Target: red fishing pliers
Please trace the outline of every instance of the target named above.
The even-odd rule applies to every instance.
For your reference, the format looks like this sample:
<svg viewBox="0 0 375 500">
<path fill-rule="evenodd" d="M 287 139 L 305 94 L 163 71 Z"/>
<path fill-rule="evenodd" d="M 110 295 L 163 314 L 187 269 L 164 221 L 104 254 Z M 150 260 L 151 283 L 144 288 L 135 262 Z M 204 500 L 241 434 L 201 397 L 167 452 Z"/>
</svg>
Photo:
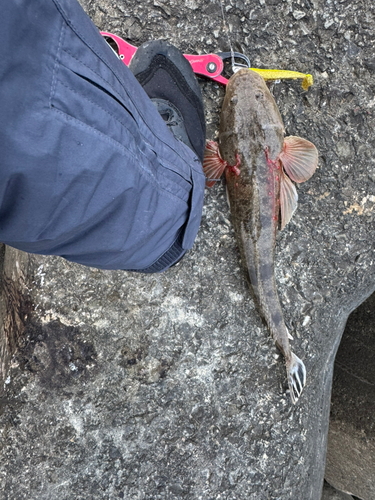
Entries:
<svg viewBox="0 0 375 500">
<path fill-rule="evenodd" d="M 232 60 L 232 70 L 235 72 L 243 67 L 250 68 L 250 61 L 246 55 L 236 52 L 220 52 L 216 54 L 212 53 L 203 55 L 198 55 L 184 54 L 185 58 L 189 61 L 195 73 L 202 75 L 222 84 L 226 85 L 229 80 L 222 75 L 224 68 L 224 61 L 230 59 Z M 107 41 L 112 41 L 117 47 L 118 57 L 128 66 L 133 56 L 138 48 L 130 44 L 118 36 L 108 32 L 101 32 L 101 35 L 107 39 Z M 245 62 L 246 64 L 235 62 L 235 58 Z"/>
</svg>

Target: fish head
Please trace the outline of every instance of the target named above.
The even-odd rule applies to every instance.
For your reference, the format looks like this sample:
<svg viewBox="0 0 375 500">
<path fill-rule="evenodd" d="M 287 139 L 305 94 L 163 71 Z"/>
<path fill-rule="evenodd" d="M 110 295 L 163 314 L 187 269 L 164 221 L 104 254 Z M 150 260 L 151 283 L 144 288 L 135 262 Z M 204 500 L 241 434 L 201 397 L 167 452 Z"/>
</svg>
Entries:
<svg viewBox="0 0 375 500">
<path fill-rule="evenodd" d="M 239 97 L 250 99 L 255 99 L 256 101 L 264 99 L 268 89 L 263 78 L 257 73 L 247 68 L 244 68 L 235 73 L 229 80 L 226 89 L 226 93 L 231 99 L 236 94 L 238 95 L 239 92 L 244 91 L 246 95 L 242 95 Z"/>
<path fill-rule="evenodd" d="M 246 68 L 234 74 L 229 80 L 227 85 L 226 94 L 227 105 L 237 105 L 238 102 L 246 102 L 249 107 L 258 108 L 260 106 L 272 107 L 272 110 L 277 110 L 277 118 L 281 120 L 281 117 L 279 113 L 273 97 L 269 90 L 263 77 L 254 71 Z"/>
<path fill-rule="evenodd" d="M 229 154 L 229 162 L 234 161 L 234 154 L 232 150 L 238 148 L 238 143 L 249 145 L 253 155 L 262 152 L 267 148 L 272 159 L 276 159 L 282 148 L 284 136 L 284 128 L 281 116 L 274 99 L 262 77 L 254 71 L 247 69 L 242 69 L 233 75 L 228 82 L 220 119 L 219 143 L 221 152 L 225 159 Z"/>
</svg>

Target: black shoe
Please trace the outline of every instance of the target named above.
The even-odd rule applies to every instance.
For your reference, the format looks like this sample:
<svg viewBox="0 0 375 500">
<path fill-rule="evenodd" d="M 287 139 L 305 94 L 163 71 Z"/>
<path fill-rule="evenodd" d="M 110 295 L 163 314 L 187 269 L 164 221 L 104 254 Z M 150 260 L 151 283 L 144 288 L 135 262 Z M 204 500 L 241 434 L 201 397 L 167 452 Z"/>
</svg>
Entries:
<svg viewBox="0 0 375 500">
<path fill-rule="evenodd" d="M 138 48 L 130 63 L 129 67 L 152 101 L 176 138 L 188 145 L 197 155 L 202 163 L 205 146 L 205 123 L 203 102 L 200 88 L 190 64 L 177 48 L 165 41 L 158 40 L 145 43 Z"/>
</svg>

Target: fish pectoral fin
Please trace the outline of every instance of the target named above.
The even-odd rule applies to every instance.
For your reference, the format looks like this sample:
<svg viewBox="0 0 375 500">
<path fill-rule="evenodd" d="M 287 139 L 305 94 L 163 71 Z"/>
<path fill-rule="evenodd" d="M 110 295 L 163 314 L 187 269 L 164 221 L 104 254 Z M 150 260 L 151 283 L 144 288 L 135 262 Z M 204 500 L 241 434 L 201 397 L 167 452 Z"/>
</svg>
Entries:
<svg viewBox="0 0 375 500">
<path fill-rule="evenodd" d="M 280 189 L 280 199 L 281 221 L 281 230 L 283 230 L 286 225 L 291 219 L 297 207 L 298 203 L 298 195 L 296 189 L 294 185 L 288 177 L 283 173 L 281 174 Z"/>
<path fill-rule="evenodd" d="M 287 370 L 288 384 L 292 401 L 294 405 L 300 396 L 304 387 L 306 383 L 306 369 L 304 364 L 292 351 L 291 355 L 291 359 L 289 363 L 287 363 Z"/>
<path fill-rule="evenodd" d="M 219 148 L 219 144 L 214 141 L 209 141 L 206 146 L 203 163 L 203 171 L 205 175 L 206 179 L 206 187 L 212 187 L 220 178 L 224 171 L 227 166 L 227 162 L 223 160 L 220 154 Z"/>
<path fill-rule="evenodd" d="M 289 136 L 284 139 L 284 144 L 283 149 L 279 156 L 280 161 L 281 161 L 286 172 L 291 179 L 296 182 L 299 183 L 306 181 L 314 174 L 318 163 L 318 151 L 314 144 L 307 140 L 294 136 Z"/>
</svg>

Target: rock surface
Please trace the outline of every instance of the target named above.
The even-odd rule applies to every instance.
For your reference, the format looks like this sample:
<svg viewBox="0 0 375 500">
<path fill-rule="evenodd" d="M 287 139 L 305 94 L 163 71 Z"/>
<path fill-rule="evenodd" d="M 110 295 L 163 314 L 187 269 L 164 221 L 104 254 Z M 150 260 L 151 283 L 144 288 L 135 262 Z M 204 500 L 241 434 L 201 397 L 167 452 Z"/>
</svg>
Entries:
<svg viewBox="0 0 375 500">
<path fill-rule="evenodd" d="M 339 489 L 355 495 L 364 500 L 373 500 L 375 496 L 375 426 L 374 422 L 375 408 L 375 365 L 374 361 L 375 343 L 375 295 L 371 295 L 349 318 L 335 361 L 327 455 L 326 479 L 334 486 Z"/>
<path fill-rule="evenodd" d="M 335 489 L 327 483 L 325 481 L 323 489 L 323 494 L 321 500 L 353 500 L 352 496 L 345 493 L 337 490 Z"/>
<path fill-rule="evenodd" d="M 312 179 L 298 187 L 300 205 L 290 225 L 278 236 L 276 271 L 280 297 L 289 329 L 294 334 L 293 349 L 305 362 L 309 379 L 300 403 L 294 407 L 290 403 L 282 360 L 257 312 L 240 267 L 224 191 L 220 184 L 207 193 L 201 228 L 195 246 L 179 265 L 162 275 L 145 276 L 122 272 L 105 272 L 74 265 L 59 258 L 31 256 L 6 248 L 2 281 L 4 297 L 8 297 L 5 286 L 9 281 L 21 305 L 32 305 L 33 312 L 18 307 L 16 337 L 9 328 L 2 353 L 4 365 L 0 414 L 0 489 L 4 499 L 142 499 L 321 500 L 323 482 L 333 363 L 348 314 L 374 290 L 374 239 L 375 173 L 373 161 L 374 142 L 374 3 L 370 2 L 307 0 L 303 2 L 264 0 L 258 2 L 222 0 L 229 31 L 223 29 L 220 3 L 207 0 L 167 1 L 82 0 L 82 4 L 97 26 L 116 33 L 136 45 L 153 38 L 166 38 L 186 53 L 204 53 L 229 49 L 228 35 L 235 50 L 248 54 L 254 67 L 293 69 L 314 74 L 315 82 L 306 94 L 297 82 L 284 82 L 272 86 L 288 135 L 299 135 L 313 141 L 320 151 L 320 167 Z M 224 91 L 217 83 L 201 80 L 205 100 L 209 139 L 215 138 Z M 3 319 L 12 317 L 10 310 L 2 309 Z"/>
</svg>

